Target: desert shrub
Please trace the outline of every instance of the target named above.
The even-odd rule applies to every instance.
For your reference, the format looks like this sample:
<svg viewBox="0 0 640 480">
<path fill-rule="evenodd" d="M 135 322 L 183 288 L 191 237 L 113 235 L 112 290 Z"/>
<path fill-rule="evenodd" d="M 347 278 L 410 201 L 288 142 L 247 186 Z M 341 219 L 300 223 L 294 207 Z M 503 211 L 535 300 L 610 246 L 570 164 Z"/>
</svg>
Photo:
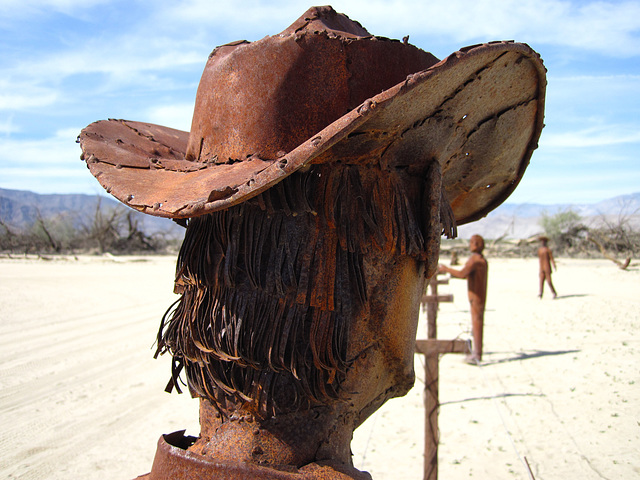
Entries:
<svg viewBox="0 0 640 480">
<path fill-rule="evenodd" d="M 552 215 L 550 215 L 544 212 L 541 217 L 539 223 L 552 243 L 556 252 L 566 254 L 579 249 L 583 248 L 588 235 L 588 228 L 583 224 L 581 216 L 570 208 Z"/>
<path fill-rule="evenodd" d="M 15 227 L 0 219 L 0 251 L 18 253 L 106 253 L 124 254 L 129 253 L 161 253 L 174 252 L 179 249 L 180 239 L 167 236 L 161 232 L 150 234 L 144 231 L 133 211 L 124 207 L 104 207 L 98 198 L 95 209 L 88 215 L 77 212 L 67 212 L 46 217 L 37 212 L 35 221 L 25 228 Z"/>
<path fill-rule="evenodd" d="M 640 209 L 635 209 L 629 204 L 623 202 L 617 215 L 600 215 L 598 226 L 591 229 L 591 236 L 602 244 L 604 248 L 612 253 L 630 255 L 636 255 L 640 254 L 640 230 L 638 226 L 637 220 Z M 636 219 L 635 225 L 631 220 Z"/>
</svg>

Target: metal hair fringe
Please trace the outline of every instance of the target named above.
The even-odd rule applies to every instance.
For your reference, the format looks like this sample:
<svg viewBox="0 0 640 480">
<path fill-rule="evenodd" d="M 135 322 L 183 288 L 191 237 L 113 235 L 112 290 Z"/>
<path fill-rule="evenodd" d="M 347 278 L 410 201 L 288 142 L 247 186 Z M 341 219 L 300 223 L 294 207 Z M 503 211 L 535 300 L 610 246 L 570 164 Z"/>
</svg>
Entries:
<svg viewBox="0 0 640 480">
<path fill-rule="evenodd" d="M 164 316 L 159 330 L 157 355 L 169 351 L 173 357 L 172 379 L 166 389 L 179 388 L 178 377 L 183 365 L 192 395 L 205 397 L 220 407 L 237 398 L 254 403 L 256 413 L 263 416 L 290 411 L 310 403 L 320 403 L 340 395 L 339 387 L 350 361 L 347 357 L 348 317 L 367 302 L 367 288 L 363 268 L 363 257 L 374 248 L 409 256 L 435 264 L 430 239 L 441 234 L 455 235 L 455 222 L 448 202 L 441 199 L 441 181 L 439 167 L 432 167 L 424 180 L 421 198 L 413 199 L 402 173 L 335 164 L 314 166 L 306 172 L 298 172 L 254 198 L 226 210 L 190 219 L 178 259 L 175 290 L 183 296 Z M 352 295 L 336 295 L 337 286 L 349 285 Z"/>
</svg>

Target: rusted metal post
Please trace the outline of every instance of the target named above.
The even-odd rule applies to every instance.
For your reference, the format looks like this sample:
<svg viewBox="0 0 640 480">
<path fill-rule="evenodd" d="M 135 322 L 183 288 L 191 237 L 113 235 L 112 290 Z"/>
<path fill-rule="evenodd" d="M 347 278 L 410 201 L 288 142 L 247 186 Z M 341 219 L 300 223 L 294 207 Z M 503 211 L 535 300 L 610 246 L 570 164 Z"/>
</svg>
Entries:
<svg viewBox="0 0 640 480">
<path fill-rule="evenodd" d="M 423 394 L 423 399 L 425 408 L 424 457 L 423 463 L 424 467 L 423 479 L 437 479 L 438 467 L 438 457 L 437 453 L 439 440 L 438 422 L 439 374 L 439 355 L 425 355 L 425 386 Z M 438 292 L 438 281 L 436 274 L 429 281 L 430 297 L 427 302 L 427 339 L 437 339 L 437 312 L 439 307 Z"/>
<path fill-rule="evenodd" d="M 424 471 L 423 480 L 436 480 L 438 476 L 438 455 L 439 433 L 438 423 L 439 403 L 439 355 L 425 355 L 425 386 L 423 395 L 424 397 L 425 415 L 424 450 Z"/>
<path fill-rule="evenodd" d="M 439 403 L 439 358 L 442 353 L 467 353 L 467 343 L 461 340 L 437 340 L 437 313 L 440 302 L 453 302 L 453 295 L 438 295 L 437 284 L 448 284 L 448 279 L 438 280 L 437 275 L 433 275 L 429 283 L 430 294 L 423 295 L 422 304 L 426 304 L 427 318 L 427 340 L 416 340 L 416 352 L 425 355 L 425 385 L 423 395 L 425 410 L 424 448 L 424 480 L 437 480 L 438 474 L 438 455 L 439 433 L 438 423 Z"/>
<path fill-rule="evenodd" d="M 427 338 L 433 339 L 437 338 L 437 327 L 436 322 L 438 306 L 439 306 L 438 297 L 438 282 L 437 275 L 434 275 L 429 282 L 429 286 L 431 290 L 431 295 L 434 296 L 436 301 L 431 301 L 427 303 Z"/>
<path fill-rule="evenodd" d="M 437 338 L 437 330 L 436 321 L 438 308 L 440 302 L 453 302 L 453 294 L 438 295 L 438 285 L 444 284 L 448 284 L 448 278 L 442 279 L 438 279 L 436 274 L 430 280 L 428 286 L 430 290 L 430 294 L 425 294 L 422 299 L 423 306 L 426 305 L 427 317 L 427 338 Z"/>
<path fill-rule="evenodd" d="M 439 435 L 438 421 L 439 403 L 439 356 L 446 353 L 468 353 L 468 346 L 466 341 L 460 340 L 446 340 L 428 339 L 416 341 L 416 352 L 425 355 L 425 386 L 423 395 L 425 408 L 425 429 L 424 462 L 424 480 L 437 480 L 438 464 L 437 466 Z"/>
</svg>

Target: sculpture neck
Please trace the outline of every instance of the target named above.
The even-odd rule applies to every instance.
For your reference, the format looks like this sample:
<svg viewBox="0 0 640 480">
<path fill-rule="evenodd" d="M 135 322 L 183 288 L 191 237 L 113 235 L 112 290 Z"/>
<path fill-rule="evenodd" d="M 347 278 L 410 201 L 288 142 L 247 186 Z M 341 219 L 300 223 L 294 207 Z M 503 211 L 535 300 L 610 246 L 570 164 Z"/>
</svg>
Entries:
<svg viewBox="0 0 640 480">
<path fill-rule="evenodd" d="M 264 419 L 258 418 L 243 407 L 233 411 L 219 412 L 208 399 L 200 399 L 200 419 L 201 431 L 199 439 L 189 450 L 222 462 L 238 462 L 270 466 L 290 466 L 298 468 L 311 463 L 320 461 L 352 468 L 350 444 L 355 426 L 355 415 L 346 411 L 341 405 L 329 407 L 317 407 Z"/>
</svg>

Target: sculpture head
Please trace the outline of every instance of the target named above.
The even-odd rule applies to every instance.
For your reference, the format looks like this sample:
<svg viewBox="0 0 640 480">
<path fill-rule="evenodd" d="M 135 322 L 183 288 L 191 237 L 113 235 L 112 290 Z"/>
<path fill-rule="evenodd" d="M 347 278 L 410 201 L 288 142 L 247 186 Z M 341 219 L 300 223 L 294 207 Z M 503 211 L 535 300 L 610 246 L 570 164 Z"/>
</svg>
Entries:
<svg viewBox="0 0 640 480">
<path fill-rule="evenodd" d="M 296 172 L 278 185 L 237 206 L 190 220 L 178 261 L 176 285 L 183 295 L 162 330 L 158 346 L 169 351 L 180 366 L 184 366 L 190 391 L 205 401 L 205 440 L 196 445 L 197 451 L 225 458 L 229 443 L 219 431 L 237 429 L 228 419 L 241 417 L 250 424 L 272 425 L 276 419 L 287 419 L 288 432 L 321 418 L 315 433 L 295 442 L 298 451 L 303 443 L 310 442 L 304 452 L 287 452 L 284 457 L 288 463 L 303 464 L 312 459 L 330 429 L 341 438 L 331 442 L 332 455 L 346 463 L 351 432 L 386 400 L 406 393 L 414 383 L 413 357 L 420 302 L 427 278 L 432 275 L 437 261 L 440 233 L 454 234 L 454 219 L 447 202 L 442 200 L 441 179 L 437 165 L 426 166 L 422 171 L 384 170 L 375 165 L 315 165 L 303 172 Z M 284 447 L 260 442 L 261 461 L 271 464 L 282 463 Z M 212 419 L 214 408 L 220 421 Z M 243 454 L 233 449 L 233 458 Z"/>
<path fill-rule="evenodd" d="M 470 243 L 469 247 L 471 252 L 476 253 L 482 254 L 484 247 L 485 246 L 483 237 L 479 235 L 475 234 L 470 237 Z"/>
<path fill-rule="evenodd" d="M 436 165 L 411 174 L 403 170 L 383 170 L 376 166 L 363 168 L 355 165 L 315 165 L 306 171 L 294 173 L 281 184 L 237 206 L 190 220 L 178 262 L 176 282 L 182 296 L 161 336 L 160 346 L 169 350 L 177 361 L 185 364 L 192 393 L 207 398 L 224 410 L 226 405 L 246 404 L 246 408 L 262 418 L 319 405 L 347 401 L 364 395 L 366 405 L 393 394 L 404 394 L 412 382 L 413 342 L 424 281 L 433 274 L 442 230 L 452 237 L 455 223 L 447 202 L 441 200 L 441 180 Z M 377 363 L 376 356 L 381 354 L 379 378 L 389 374 L 392 380 L 380 380 L 373 392 L 358 386 L 358 380 L 366 380 L 357 366 L 361 363 Z"/>
<path fill-rule="evenodd" d="M 440 234 L 455 235 L 455 226 L 480 218 L 507 198 L 523 174 L 542 128 L 545 80 L 540 57 L 526 45 L 506 42 L 469 47 L 442 61 L 406 43 L 372 36 L 357 23 L 327 7 L 312 8 L 283 33 L 254 42 L 238 42 L 217 48 L 210 56 L 198 90 L 191 133 L 137 122 L 111 120 L 90 124 L 80 135 L 84 158 L 93 174 L 116 198 L 145 213 L 173 218 L 187 228 L 177 267 L 176 290 L 183 295 L 161 326 L 158 349 L 174 355 L 174 385 L 183 366 L 191 393 L 201 398 L 201 436 L 191 450 L 220 461 L 299 466 L 320 460 L 350 464 L 349 443 L 353 429 L 389 398 L 406 393 L 413 383 L 413 356 L 420 301 L 426 281 L 436 270 Z"/>
</svg>

